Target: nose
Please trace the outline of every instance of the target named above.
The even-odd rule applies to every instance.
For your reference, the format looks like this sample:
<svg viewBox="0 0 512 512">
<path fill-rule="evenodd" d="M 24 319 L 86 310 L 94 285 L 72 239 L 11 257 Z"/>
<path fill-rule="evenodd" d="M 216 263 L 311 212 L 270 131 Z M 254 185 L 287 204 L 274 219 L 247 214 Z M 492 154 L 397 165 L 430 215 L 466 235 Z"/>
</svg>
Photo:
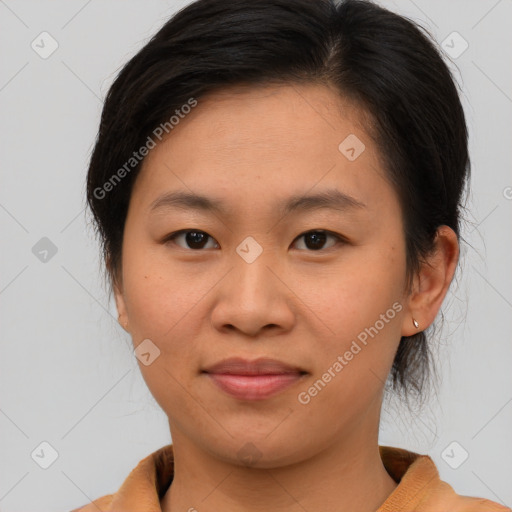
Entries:
<svg viewBox="0 0 512 512">
<path fill-rule="evenodd" d="M 294 295 L 290 289 L 282 270 L 276 263 L 274 259 L 265 256 L 265 251 L 250 264 L 236 254 L 233 260 L 233 266 L 230 272 L 222 279 L 217 288 L 217 295 L 212 312 L 211 320 L 213 327 L 220 331 L 237 331 L 249 337 L 257 337 L 264 334 L 267 336 L 271 333 L 275 335 L 285 332 L 291 329 L 295 320 L 295 316 L 293 300 Z"/>
</svg>

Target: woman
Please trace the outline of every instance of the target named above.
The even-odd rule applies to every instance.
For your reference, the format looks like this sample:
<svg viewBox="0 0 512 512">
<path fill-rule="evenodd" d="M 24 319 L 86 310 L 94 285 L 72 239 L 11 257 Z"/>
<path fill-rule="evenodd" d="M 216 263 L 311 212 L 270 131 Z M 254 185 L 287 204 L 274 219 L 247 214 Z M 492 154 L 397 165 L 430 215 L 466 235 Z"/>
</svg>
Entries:
<svg viewBox="0 0 512 512">
<path fill-rule="evenodd" d="M 101 239 L 106 268 L 123 328 L 131 335 L 143 377 L 168 419 L 173 443 L 143 458 L 118 491 L 76 510 L 219 511 L 288 510 L 329 511 L 500 511 L 509 509 L 491 501 L 457 495 L 449 484 L 442 482 L 430 457 L 378 444 L 379 419 L 386 382 L 407 397 L 425 389 L 429 357 L 426 329 L 433 324 L 452 280 L 459 258 L 459 211 L 470 168 L 465 118 L 453 80 L 435 46 L 412 22 L 364 0 L 198 0 L 177 13 L 122 70 L 108 93 L 88 174 L 88 199 Z"/>
</svg>

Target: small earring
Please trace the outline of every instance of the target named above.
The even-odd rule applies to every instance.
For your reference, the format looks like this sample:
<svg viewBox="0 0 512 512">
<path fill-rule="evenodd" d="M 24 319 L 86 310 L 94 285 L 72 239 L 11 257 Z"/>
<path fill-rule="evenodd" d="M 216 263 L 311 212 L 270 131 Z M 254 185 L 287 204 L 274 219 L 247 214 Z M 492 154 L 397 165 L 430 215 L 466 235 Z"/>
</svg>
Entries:
<svg viewBox="0 0 512 512">
<path fill-rule="evenodd" d="M 412 321 L 415 328 L 419 328 L 419 324 L 416 320 L 416 319 L 413 318 Z"/>
</svg>

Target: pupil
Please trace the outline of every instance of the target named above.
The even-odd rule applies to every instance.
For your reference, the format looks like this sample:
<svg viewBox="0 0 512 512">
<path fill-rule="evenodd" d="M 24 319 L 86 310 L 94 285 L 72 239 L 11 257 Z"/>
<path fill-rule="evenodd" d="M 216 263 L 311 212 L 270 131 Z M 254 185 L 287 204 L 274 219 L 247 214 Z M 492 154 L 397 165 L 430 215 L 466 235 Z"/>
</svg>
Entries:
<svg viewBox="0 0 512 512">
<path fill-rule="evenodd" d="M 306 240 L 310 239 L 313 243 L 313 245 L 311 248 L 307 242 L 306 241 L 306 246 L 307 244 L 308 248 L 317 249 L 321 249 L 321 248 L 325 242 L 326 236 L 326 234 L 321 232 L 314 232 L 316 233 L 311 233 L 307 235 L 306 236 Z"/>
<path fill-rule="evenodd" d="M 205 245 L 206 241 L 206 237 L 204 233 L 191 231 L 193 232 L 188 232 L 186 235 L 186 240 L 189 245 L 199 244 L 199 247 L 196 246 L 192 248 L 201 248 Z"/>
</svg>

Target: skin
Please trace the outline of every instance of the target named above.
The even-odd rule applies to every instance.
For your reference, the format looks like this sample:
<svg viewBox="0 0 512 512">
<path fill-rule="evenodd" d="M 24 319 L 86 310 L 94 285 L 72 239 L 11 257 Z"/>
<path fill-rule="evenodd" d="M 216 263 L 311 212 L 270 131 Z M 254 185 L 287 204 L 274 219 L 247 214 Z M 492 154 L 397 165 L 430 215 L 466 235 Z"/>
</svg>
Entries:
<svg viewBox="0 0 512 512">
<path fill-rule="evenodd" d="M 456 234 L 449 227 L 439 227 L 435 250 L 415 278 L 411 289 L 406 289 L 405 244 L 400 206 L 394 188 L 388 183 L 374 143 L 365 129 L 364 113 L 327 86 L 310 84 L 225 89 L 205 97 L 146 158 L 134 187 L 125 226 L 121 270 L 114 290 L 121 325 L 131 334 L 135 347 L 149 337 L 161 353 L 148 367 L 138 362 L 147 386 L 168 417 L 175 454 L 175 478 L 161 503 L 162 510 L 237 511 L 375 511 L 398 485 L 386 472 L 379 455 L 378 434 L 383 390 L 400 338 L 427 328 L 433 322 L 453 277 L 459 254 Z M 252 360 L 264 355 L 300 367 L 308 374 L 286 390 L 266 400 L 249 402 L 235 399 L 217 388 L 201 370 L 232 355 Z M 291 195 L 315 193 L 332 187 L 366 204 L 364 208 L 314 210 L 281 215 L 274 206 Z M 298 394 L 309 389 L 365 329 L 371 326 L 397 302 L 402 307 L 307 405 L 298 402 Z M 163 193 L 179 190 L 221 199 L 227 204 L 225 213 L 173 208 L 150 213 L 150 204 Z M 208 233 L 204 248 L 188 245 L 184 235 L 166 243 L 166 236 L 184 228 Z M 249 265 L 235 250 L 247 236 L 252 236 L 264 251 Z M 365 150 L 352 162 L 337 147 L 351 133 L 365 143 Z M 327 230 L 344 238 L 344 242 L 329 236 L 319 251 L 304 234 L 316 230 Z M 252 442 L 253 462 L 246 464 L 237 453 Z"/>
</svg>

